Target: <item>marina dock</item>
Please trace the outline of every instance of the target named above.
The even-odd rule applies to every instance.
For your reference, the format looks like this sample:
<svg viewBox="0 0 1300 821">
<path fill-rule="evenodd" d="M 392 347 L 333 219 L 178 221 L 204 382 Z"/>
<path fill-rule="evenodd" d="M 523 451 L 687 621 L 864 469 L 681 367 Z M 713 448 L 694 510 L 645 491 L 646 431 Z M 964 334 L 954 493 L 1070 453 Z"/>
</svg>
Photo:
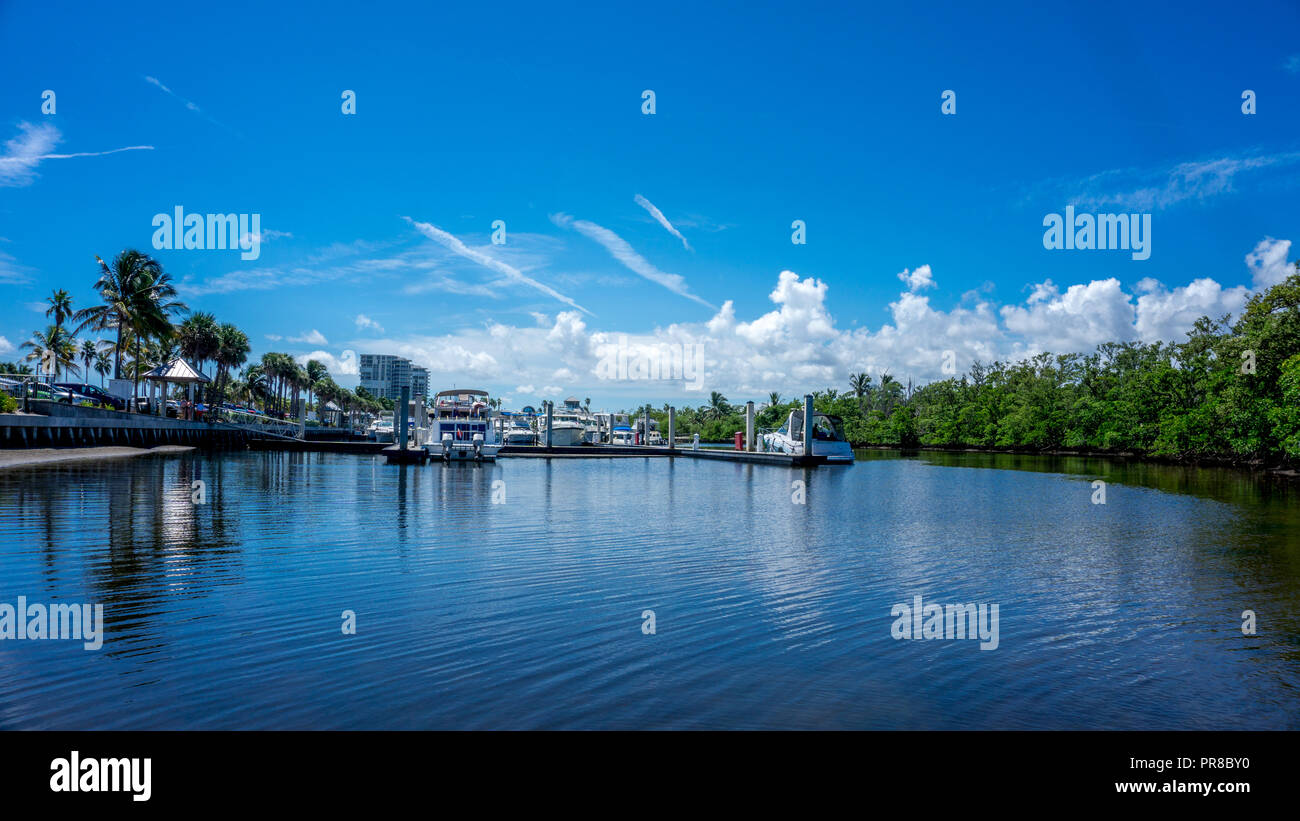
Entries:
<svg viewBox="0 0 1300 821">
<path fill-rule="evenodd" d="M 806 460 L 801 456 L 778 453 L 749 452 L 715 447 L 702 447 L 698 449 L 661 446 L 636 446 L 585 445 L 568 447 L 522 446 L 503 446 L 497 458 L 555 458 L 559 459 L 580 458 L 677 457 L 761 464 L 783 465 L 787 467 L 824 464 L 827 460 L 817 457 Z"/>
</svg>

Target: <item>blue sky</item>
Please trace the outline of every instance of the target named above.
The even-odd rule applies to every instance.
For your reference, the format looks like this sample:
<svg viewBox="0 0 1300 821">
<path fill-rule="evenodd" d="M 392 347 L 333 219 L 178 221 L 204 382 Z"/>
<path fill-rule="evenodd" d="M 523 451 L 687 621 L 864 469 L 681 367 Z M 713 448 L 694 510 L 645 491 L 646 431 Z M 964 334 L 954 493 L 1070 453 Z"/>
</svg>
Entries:
<svg viewBox="0 0 1300 821">
<path fill-rule="evenodd" d="M 1120 3 L 864 9 L 860 4 L 612 7 L 607 4 L 364 8 L 321 2 L 297 9 L 230 2 L 201 14 L 85 4 L 0 3 L 0 360 L 47 322 L 32 306 L 63 286 L 82 308 L 94 299 L 95 259 L 133 246 L 153 253 L 180 284 L 187 303 L 246 329 L 257 355 L 272 349 L 325 359 L 341 383 L 353 385 L 356 352 L 401 352 L 432 368 L 432 387 L 480 385 L 521 404 L 573 393 L 608 406 L 698 398 L 697 388 L 722 390 L 732 401 L 838 386 L 857 369 L 926 381 L 939 377 L 945 350 L 958 361 L 1088 348 L 1105 339 L 1179 338 L 1195 316 L 1237 311 L 1250 290 L 1278 280 L 1300 235 L 1300 11 L 1291 3 L 1174 5 L 1146 10 Z M 1151 214 L 1151 258 L 1135 261 L 1125 250 L 1045 250 L 1043 218 L 1071 204 L 1079 211 Z M 184 212 L 260 214 L 262 239 L 256 261 L 229 250 L 153 249 L 153 216 Z M 694 383 L 612 378 L 598 366 L 618 337 L 637 345 L 699 346 L 705 375 Z M 956 115 L 941 114 L 941 92 L 956 91 Z M 506 245 L 491 244 L 492 221 L 506 222 Z M 791 243 L 792 220 L 805 221 L 807 244 Z M 341 113 L 343 90 L 356 91 L 356 114 Z M 656 206 L 679 237 L 655 220 L 636 197 Z M 43 90 L 55 91 L 56 113 L 42 114 Z M 655 91 L 655 114 L 641 113 L 644 89 Z M 1245 89 L 1255 92 L 1256 114 L 1242 114 Z"/>
</svg>

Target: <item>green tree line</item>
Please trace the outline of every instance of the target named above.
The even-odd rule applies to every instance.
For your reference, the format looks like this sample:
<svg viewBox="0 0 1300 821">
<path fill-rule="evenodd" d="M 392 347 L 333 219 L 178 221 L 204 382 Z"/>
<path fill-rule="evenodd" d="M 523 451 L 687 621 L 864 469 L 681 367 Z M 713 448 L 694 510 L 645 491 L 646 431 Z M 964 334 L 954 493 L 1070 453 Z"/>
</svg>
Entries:
<svg viewBox="0 0 1300 821">
<path fill-rule="evenodd" d="M 846 437 L 856 445 L 964 447 L 1039 450 L 1075 449 L 1187 460 L 1290 461 L 1300 457 L 1300 265 L 1284 282 L 1252 296 L 1238 320 L 1200 318 L 1182 342 L 1106 342 L 1090 353 L 1044 353 L 1016 362 L 974 363 L 965 373 L 917 387 L 903 386 L 886 372 L 877 383 L 866 373 L 851 374 L 847 393 L 831 387 L 813 394 L 816 410 L 841 417 Z M 705 441 L 727 441 L 744 426 L 743 410 L 715 392 L 707 404 L 678 412 L 677 434 L 699 433 Z M 784 400 L 774 392 L 759 407 L 757 426 L 779 427 L 802 399 Z M 632 413 L 650 412 L 666 432 L 667 410 L 642 407 Z"/>
</svg>

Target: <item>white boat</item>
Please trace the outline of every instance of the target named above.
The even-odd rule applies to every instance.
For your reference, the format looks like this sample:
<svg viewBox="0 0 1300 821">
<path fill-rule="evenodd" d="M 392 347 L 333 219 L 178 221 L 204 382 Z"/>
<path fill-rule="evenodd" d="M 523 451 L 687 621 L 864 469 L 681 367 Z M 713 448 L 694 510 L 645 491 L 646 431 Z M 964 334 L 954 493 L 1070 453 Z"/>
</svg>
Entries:
<svg viewBox="0 0 1300 821">
<path fill-rule="evenodd" d="M 621 446 L 628 446 L 633 444 L 634 438 L 632 430 L 630 426 L 625 424 L 615 424 L 612 430 L 612 439 L 611 444 Z"/>
<path fill-rule="evenodd" d="M 467 389 L 453 389 L 439 392 L 434 396 L 427 439 L 423 446 L 433 459 L 479 461 L 494 460 L 501 448 L 486 391 Z"/>
<path fill-rule="evenodd" d="M 537 441 L 537 434 L 524 416 L 512 415 L 505 427 L 503 435 L 503 442 L 507 445 L 535 445 Z"/>
<path fill-rule="evenodd" d="M 394 411 L 380 411 L 380 415 L 367 429 L 367 435 L 371 440 L 382 443 L 393 443 L 395 434 L 394 423 Z"/>
<path fill-rule="evenodd" d="M 852 463 L 855 458 L 850 444 L 844 437 L 841 418 L 818 412 L 813 412 L 811 456 L 823 458 L 829 463 Z M 759 441 L 760 450 L 764 452 L 774 452 L 800 456 L 805 455 L 804 428 L 804 410 L 796 409 L 791 412 L 784 426 L 775 431 L 763 434 Z"/>
<path fill-rule="evenodd" d="M 663 445 L 664 441 L 659 429 L 659 422 L 651 416 L 649 420 L 649 433 L 645 431 L 647 419 L 643 414 L 634 418 L 631 423 L 635 444 L 646 445 Z"/>
<path fill-rule="evenodd" d="M 563 400 L 563 406 L 554 411 L 556 422 L 556 434 L 560 435 L 561 427 L 560 422 L 562 418 L 566 423 L 575 421 L 582 426 L 581 436 L 577 444 L 600 444 L 600 431 L 596 416 L 583 406 L 581 400 L 575 397 L 570 397 Z M 567 432 L 561 435 L 567 440 L 570 436 Z M 553 444 L 560 445 L 553 437 Z"/>
<path fill-rule="evenodd" d="M 578 414 L 561 410 L 553 412 L 552 417 L 551 445 L 558 447 L 580 446 L 584 439 L 586 428 Z M 540 443 L 546 444 L 546 417 L 541 415 L 538 419 L 538 435 Z"/>
</svg>

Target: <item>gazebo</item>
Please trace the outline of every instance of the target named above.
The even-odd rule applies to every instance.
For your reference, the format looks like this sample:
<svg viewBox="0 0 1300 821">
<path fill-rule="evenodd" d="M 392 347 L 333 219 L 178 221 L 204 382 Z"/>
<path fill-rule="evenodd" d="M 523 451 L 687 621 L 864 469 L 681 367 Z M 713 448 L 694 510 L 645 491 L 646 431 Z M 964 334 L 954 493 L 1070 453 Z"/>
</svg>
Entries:
<svg viewBox="0 0 1300 821">
<path fill-rule="evenodd" d="M 166 417 L 166 387 L 168 383 L 183 384 L 188 385 L 189 413 L 188 418 L 193 419 L 194 407 L 194 384 L 210 384 L 210 379 L 197 371 L 182 359 L 178 358 L 158 366 L 144 374 L 143 378 L 150 382 L 149 400 L 152 407 L 154 396 L 154 392 L 161 382 L 162 401 L 159 406 L 159 414 Z"/>
</svg>

